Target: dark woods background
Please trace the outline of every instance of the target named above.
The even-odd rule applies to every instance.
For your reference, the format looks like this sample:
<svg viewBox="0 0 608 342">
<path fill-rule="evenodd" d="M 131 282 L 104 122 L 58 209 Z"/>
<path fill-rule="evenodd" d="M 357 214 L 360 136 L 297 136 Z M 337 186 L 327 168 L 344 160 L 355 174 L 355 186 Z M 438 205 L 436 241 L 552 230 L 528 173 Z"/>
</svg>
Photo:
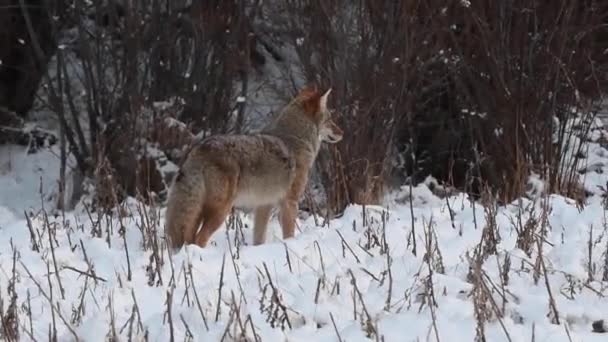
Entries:
<svg viewBox="0 0 608 342">
<path fill-rule="evenodd" d="M 584 195 L 576 181 L 577 158 L 585 154 L 582 137 L 590 127 L 608 83 L 608 5 L 605 1 L 581 0 L 540 1 L 528 0 L 479 1 L 377 0 L 174 1 L 148 0 L 86 1 L 0 0 L 0 143 L 27 143 L 33 151 L 40 144 L 59 144 L 62 149 L 64 183 L 68 177 L 77 187 L 72 194 L 60 194 L 59 206 L 70 206 L 84 191 L 83 183 L 94 182 L 96 204 L 109 208 L 130 194 L 148 200 L 162 199 L 181 155 L 193 138 L 221 132 L 247 132 L 305 83 L 334 88 L 330 102 L 337 120 L 346 133 L 343 143 L 323 148 L 305 205 L 311 209 L 321 206 L 337 214 L 349 203 L 377 203 L 386 191 L 398 186 L 423 181 L 428 175 L 476 197 L 489 192 L 506 202 L 524 193 L 531 171 L 548 180 L 549 190 L 578 198 Z M 27 122 L 54 119 L 58 133 L 41 128 L 25 129 Z M 321 185 L 327 195 L 324 204 L 312 197 L 317 185 Z M 574 130 L 565 128 L 571 118 L 578 118 Z"/>
</svg>

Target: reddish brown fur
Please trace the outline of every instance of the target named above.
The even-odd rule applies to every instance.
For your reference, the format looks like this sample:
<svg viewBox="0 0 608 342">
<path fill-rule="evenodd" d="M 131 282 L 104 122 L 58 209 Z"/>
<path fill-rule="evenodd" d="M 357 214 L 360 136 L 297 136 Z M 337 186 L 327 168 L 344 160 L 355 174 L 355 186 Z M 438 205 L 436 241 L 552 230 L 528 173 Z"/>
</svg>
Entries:
<svg viewBox="0 0 608 342">
<path fill-rule="evenodd" d="M 227 191 L 223 195 L 212 199 L 212 201 L 207 201 L 203 209 L 203 215 L 205 219 L 202 227 L 194 239 L 196 244 L 202 247 L 206 246 L 209 239 L 217 229 L 219 229 L 232 209 L 235 198 L 237 194 L 237 185 L 236 181 L 237 177 L 226 177 L 224 187 Z"/>
<path fill-rule="evenodd" d="M 318 91 L 316 88 L 311 87 L 307 87 L 302 90 L 297 96 L 297 98 L 301 103 L 302 108 L 306 114 L 312 118 L 316 118 L 320 110 L 319 101 L 322 95 Z"/>
</svg>

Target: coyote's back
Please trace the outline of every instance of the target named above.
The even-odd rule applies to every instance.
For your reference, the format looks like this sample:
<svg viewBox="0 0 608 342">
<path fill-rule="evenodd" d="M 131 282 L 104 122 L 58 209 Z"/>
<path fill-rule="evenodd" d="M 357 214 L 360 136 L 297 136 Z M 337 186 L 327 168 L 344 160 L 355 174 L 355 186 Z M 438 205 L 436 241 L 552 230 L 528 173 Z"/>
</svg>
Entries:
<svg viewBox="0 0 608 342">
<path fill-rule="evenodd" d="M 213 233 L 220 227 L 234 206 L 255 209 L 254 244 L 264 243 L 267 224 L 272 208 L 278 205 L 280 209 L 279 218 L 285 239 L 294 235 L 298 201 L 306 185 L 309 171 L 316 157 L 321 141 L 333 143 L 340 141 L 343 133 L 331 120 L 326 105 L 329 91 L 322 96 L 314 90 L 304 90 L 291 102 L 287 105 L 275 120 L 259 133 L 247 135 L 216 135 L 202 141 L 192 148 L 173 180 L 169 193 L 165 224 L 167 241 L 174 250 L 185 244 L 195 243 L 204 248 Z"/>
</svg>

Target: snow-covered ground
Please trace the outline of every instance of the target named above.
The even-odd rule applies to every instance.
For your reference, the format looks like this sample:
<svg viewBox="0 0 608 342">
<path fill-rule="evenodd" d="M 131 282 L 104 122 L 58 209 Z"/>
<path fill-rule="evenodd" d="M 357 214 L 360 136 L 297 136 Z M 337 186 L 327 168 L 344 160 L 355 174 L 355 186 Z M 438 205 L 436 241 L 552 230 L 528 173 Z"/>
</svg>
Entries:
<svg viewBox="0 0 608 342">
<path fill-rule="evenodd" d="M 273 217 L 267 245 L 251 246 L 252 217 L 240 213 L 215 235 L 209 248 L 191 246 L 169 256 L 162 244 L 164 208 L 148 208 L 131 199 L 125 203 L 121 215 L 97 216 L 82 205 L 64 216 L 52 209 L 59 164 L 53 149 L 26 156 L 20 147 L 3 147 L 0 151 L 0 298 L 3 323 L 0 327 L 0 341 L 17 323 L 20 340 L 47 340 L 56 333 L 58 341 L 106 341 L 117 335 L 116 341 L 187 341 L 308 341 L 474 341 L 476 334 L 483 334 L 486 341 L 607 341 L 608 335 L 592 332 L 592 322 L 608 317 L 608 243 L 608 219 L 599 187 L 608 181 L 608 151 L 599 144 L 602 132 L 596 129 L 586 159 L 593 168 L 584 176 L 585 187 L 596 194 L 581 208 L 572 200 L 557 195 L 520 200 L 502 207 L 484 207 L 460 194 L 445 199 L 437 198 L 424 183 L 413 189 L 411 206 L 408 187 L 388 197 L 385 207 L 350 206 L 341 217 L 326 223 L 312 216 L 300 220 L 296 239 L 282 242 L 277 220 Z M 518 242 L 518 235 L 530 237 Z M 24 210 L 31 215 L 26 221 Z"/>
</svg>

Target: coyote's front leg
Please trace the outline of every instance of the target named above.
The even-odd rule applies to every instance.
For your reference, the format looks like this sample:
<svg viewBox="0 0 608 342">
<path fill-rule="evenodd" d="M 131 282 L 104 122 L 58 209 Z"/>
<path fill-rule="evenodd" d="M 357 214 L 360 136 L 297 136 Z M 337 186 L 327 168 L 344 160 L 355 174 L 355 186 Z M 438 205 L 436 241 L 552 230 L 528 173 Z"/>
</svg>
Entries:
<svg viewBox="0 0 608 342">
<path fill-rule="evenodd" d="M 294 237 L 296 220 L 298 209 L 298 204 L 297 200 L 286 199 L 281 202 L 280 207 L 280 211 L 279 218 L 282 229 L 283 235 L 283 239 L 286 239 Z"/>
<path fill-rule="evenodd" d="M 305 190 L 308 179 L 309 168 L 311 164 L 307 159 L 296 161 L 296 174 L 291 186 L 285 197 L 281 200 L 279 218 L 283 233 L 283 239 L 291 238 L 294 236 L 295 230 L 296 219 L 298 211 L 298 202 Z"/>
<path fill-rule="evenodd" d="M 273 206 L 269 205 L 265 206 L 256 207 L 254 215 L 254 245 L 260 245 L 264 243 L 266 238 L 267 228 Z"/>
</svg>

